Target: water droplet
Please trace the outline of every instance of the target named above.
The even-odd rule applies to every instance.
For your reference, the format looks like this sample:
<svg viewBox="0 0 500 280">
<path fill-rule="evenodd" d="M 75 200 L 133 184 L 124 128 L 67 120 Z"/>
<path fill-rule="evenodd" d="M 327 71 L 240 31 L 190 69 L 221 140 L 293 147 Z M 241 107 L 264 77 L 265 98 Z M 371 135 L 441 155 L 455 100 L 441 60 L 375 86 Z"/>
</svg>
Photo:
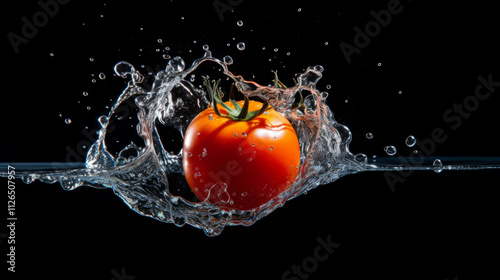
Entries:
<svg viewBox="0 0 500 280">
<path fill-rule="evenodd" d="M 171 57 L 171 56 L 167 54 L 163 54 L 163 58 L 166 59 L 170 59 Z"/>
<path fill-rule="evenodd" d="M 401 89 L 399 92 L 398 90 L 398 94 L 402 94 L 402 93 Z"/>
<path fill-rule="evenodd" d="M 85 91 L 81 94 L 84 96 L 88 96 L 88 92 Z"/>
<path fill-rule="evenodd" d="M 32 175 L 27 175 L 29 176 L 23 176 L 21 177 L 22 181 L 26 184 L 31 184 L 35 179 L 36 178 Z"/>
<path fill-rule="evenodd" d="M 206 148 L 203 148 L 203 152 L 202 152 L 201 156 L 204 157 L 207 155 L 207 151 Z"/>
<path fill-rule="evenodd" d="M 396 155 L 397 151 L 396 147 L 391 145 L 392 146 L 386 146 L 384 147 L 384 151 L 390 156 Z"/>
<path fill-rule="evenodd" d="M 242 138 L 246 138 L 247 136 L 246 132 L 242 132 L 241 136 Z"/>
<path fill-rule="evenodd" d="M 278 52 L 280 50 L 278 48 L 274 48 L 274 52 Z"/>
<path fill-rule="evenodd" d="M 86 107 L 87 110 L 91 110 L 91 107 L 89 106 Z"/>
<path fill-rule="evenodd" d="M 443 168 L 442 167 L 443 165 L 440 159 L 436 159 L 435 161 L 434 159 L 433 166 L 437 167 L 437 169 L 433 170 L 437 173 L 438 173 L 442 172 Z"/>
<path fill-rule="evenodd" d="M 243 42 L 239 42 L 237 45 L 237 49 L 241 51 L 245 49 L 246 47 L 245 43 Z"/>
<path fill-rule="evenodd" d="M 321 92 L 320 94 L 322 99 L 326 100 L 328 96 L 328 92 Z"/>
<path fill-rule="evenodd" d="M 95 60 L 93 59 L 95 58 L 91 57 L 90 56 L 89 61 L 93 62 Z"/>
<path fill-rule="evenodd" d="M 271 146 L 270 148 L 271 152 L 274 148 L 274 146 Z"/>
<path fill-rule="evenodd" d="M 195 74 L 191 74 L 190 79 L 191 82 L 194 82 L 195 80 Z"/>
<path fill-rule="evenodd" d="M 238 26 L 243 26 L 243 21 L 242 20 L 238 20 L 237 23 Z"/>
<path fill-rule="evenodd" d="M 326 47 L 329 43 L 327 40 L 325 43 L 325 45 Z"/>
<path fill-rule="evenodd" d="M 245 197 L 246 196 L 249 194 L 247 192 L 243 192 L 242 194 L 241 192 L 241 196 Z"/>
<path fill-rule="evenodd" d="M 235 132 L 234 137 L 238 137 L 238 134 L 236 133 Z"/>
<path fill-rule="evenodd" d="M 227 65 L 229 65 L 233 64 L 233 60 L 231 56 L 226 56 L 223 58 L 223 62 Z"/>
<path fill-rule="evenodd" d="M 300 12 L 303 10 L 300 8 L 298 8 L 297 11 Z"/>
<path fill-rule="evenodd" d="M 202 46 L 203 50 L 208 51 L 209 49 L 209 45 L 205 44 Z"/>
<path fill-rule="evenodd" d="M 291 56 L 289 55 L 292 53 L 288 52 L 286 54 L 287 56 Z"/>
<path fill-rule="evenodd" d="M 67 118 L 63 121 L 67 124 L 71 124 L 72 122 L 73 121 L 69 118 Z"/>
<path fill-rule="evenodd" d="M 354 157 L 355 161 L 362 163 L 366 163 L 367 161 L 367 156 L 365 154 L 361 153 L 357 154 Z"/>
<path fill-rule="evenodd" d="M 380 66 L 379 67 L 383 64 L 380 62 L 376 64 L 378 65 L 376 66 Z"/>
<path fill-rule="evenodd" d="M 214 119 L 211 113 L 208 117 L 209 120 L 211 121 L 215 120 Z"/>
<path fill-rule="evenodd" d="M 371 133 L 367 133 L 366 136 L 367 139 L 373 139 L 373 134 Z"/>
<path fill-rule="evenodd" d="M 416 140 L 414 136 L 410 135 L 406 138 L 405 143 L 408 147 L 412 147 L 416 144 Z"/>
<path fill-rule="evenodd" d="M 56 54 L 53 53 L 48 54 L 52 57 Z"/>
<path fill-rule="evenodd" d="M 157 42 L 161 44 L 163 42 L 161 38 L 157 39 Z"/>
<path fill-rule="evenodd" d="M 100 73 L 99 74 L 99 78 L 102 80 L 106 79 L 106 75 L 102 72 Z"/>
<path fill-rule="evenodd" d="M 331 85 L 329 83 L 327 86 L 326 84 L 326 89 L 331 89 Z"/>
<path fill-rule="evenodd" d="M 93 83 L 96 83 L 96 79 L 91 79 L 92 84 Z"/>
</svg>

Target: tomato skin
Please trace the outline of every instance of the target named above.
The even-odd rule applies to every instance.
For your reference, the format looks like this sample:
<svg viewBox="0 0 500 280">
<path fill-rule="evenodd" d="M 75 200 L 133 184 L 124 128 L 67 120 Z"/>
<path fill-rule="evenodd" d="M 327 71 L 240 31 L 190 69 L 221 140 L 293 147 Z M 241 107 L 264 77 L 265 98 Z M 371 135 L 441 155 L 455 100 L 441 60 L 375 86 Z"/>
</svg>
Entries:
<svg viewBox="0 0 500 280">
<path fill-rule="evenodd" d="M 263 205 L 287 189 L 294 181 L 298 173 L 300 161 L 300 151 L 299 144 L 295 131 L 287 119 L 273 109 L 269 109 L 264 113 L 249 121 L 234 121 L 226 117 L 219 117 L 212 108 L 208 108 L 199 114 L 191 123 L 185 133 L 183 147 L 183 168 L 186 179 L 191 189 L 199 200 L 219 204 L 224 208 L 242 210 L 249 210 Z M 258 110 L 262 107 L 262 103 L 250 100 L 250 111 Z M 221 113 L 227 113 L 220 105 L 219 109 Z M 231 102 L 225 102 L 228 106 L 235 108 Z M 240 106 L 243 106 L 243 101 L 239 101 Z"/>
</svg>

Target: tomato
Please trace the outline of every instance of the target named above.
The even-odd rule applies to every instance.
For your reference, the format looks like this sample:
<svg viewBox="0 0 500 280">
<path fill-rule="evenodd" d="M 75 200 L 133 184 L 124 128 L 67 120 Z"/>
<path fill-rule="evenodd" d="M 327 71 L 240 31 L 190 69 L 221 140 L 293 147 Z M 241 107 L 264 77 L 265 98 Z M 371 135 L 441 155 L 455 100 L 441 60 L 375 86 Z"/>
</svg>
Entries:
<svg viewBox="0 0 500 280">
<path fill-rule="evenodd" d="M 184 174 L 188 184 L 199 200 L 221 205 L 221 208 L 241 210 L 250 210 L 265 204 L 286 190 L 294 181 L 299 171 L 300 157 L 299 141 L 293 127 L 287 119 L 270 107 L 263 111 L 268 105 L 263 103 L 246 99 L 246 101 L 234 101 L 214 104 L 217 108 L 217 112 L 213 106 L 205 110 L 192 120 L 184 135 L 183 149 L 182 153 Z M 248 112 L 262 112 L 249 120 L 234 120 L 227 116 L 229 112 L 225 108 L 238 109 L 234 106 L 244 107 L 247 101 Z"/>
</svg>

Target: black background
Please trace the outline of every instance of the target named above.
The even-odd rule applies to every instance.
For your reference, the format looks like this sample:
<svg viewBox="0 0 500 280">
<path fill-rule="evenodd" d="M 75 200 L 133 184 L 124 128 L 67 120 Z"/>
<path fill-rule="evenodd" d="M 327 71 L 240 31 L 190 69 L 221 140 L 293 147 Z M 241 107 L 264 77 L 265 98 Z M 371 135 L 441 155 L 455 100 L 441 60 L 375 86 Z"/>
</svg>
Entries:
<svg viewBox="0 0 500 280">
<path fill-rule="evenodd" d="M 262 84 L 271 83 L 272 71 L 278 69 L 282 81 L 290 86 L 293 75 L 312 65 L 323 65 L 326 71 L 317 88 L 329 92 L 328 103 L 339 122 L 348 126 L 353 133 L 352 152 L 384 157 L 383 146 L 396 145 L 399 155 L 408 156 L 414 148 L 404 146 L 404 139 L 410 134 L 421 140 L 429 138 L 433 129 L 442 128 L 448 137 L 428 156 L 500 156 L 498 145 L 499 88 L 453 130 L 442 114 L 473 95 L 480 75 L 500 82 L 499 61 L 498 14 L 494 3 L 469 2 L 437 3 L 430 1 L 400 1 L 402 9 L 348 64 L 339 46 L 342 41 L 354 45 L 354 27 L 364 28 L 373 18 L 369 11 L 387 9 L 388 1 L 305 1 L 301 3 L 286 1 L 232 1 L 235 10 L 222 13 L 223 21 L 211 1 L 107 1 L 100 3 L 73 0 L 63 6 L 15 53 L 7 35 L 10 31 L 20 35 L 24 17 L 30 19 L 41 9 L 36 1 L 20 1 L 3 5 L 3 72 L 0 150 L 0 162 L 82 161 L 93 134 L 88 132 L 98 128 L 97 117 L 104 114 L 125 86 L 125 80 L 113 76 L 113 66 L 119 61 L 128 61 L 145 74 L 163 69 L 167 62 L 163 55 L 181 55 L 188 65 L 203 54 L 202 45 L 208 44 L 215 57 L 232 56 L 235 61 L 230 70 Z M 113 271 L 133 276 L 137 279 L 206 279 L 281 279 L 284 272 L 312 255 L 320 237 L 341 244 L 327 260 L 319 263 L 308 279 L 483 279 L 498 277 L 498 198 L 496 194 L 498 171 L 445 171 L 439 174 L 430 171 L 415 173 L 391 189 L 382 172 L 352 175 L 316 189 L 295 199 L 251 227 L 227 227 L 219 237 L 206 237 L 202 231 L 187 225 L 181 228 L 141 216 L 132 211 L 109 190 L 99 190 L 83 187 L 69 193 L 58 186 L 37 182 L 27 185 L 17 180 L 16 276 L 47 277 L 58 279 L 118 279 Z M 128 144 L 131 132 L 115 131 L 116 146 Z M 7 241 L 1 238 L 2 274 L 6 269 Z M 245 51 L 235 49 L 238 42 L 246 42 Z M 364 135 L 372 132 L 375 138 L 368 140 Z M 107 74 L 103 81 L 97 77 L 100 72 Z M 66 118 L 72 119 L 71 125 L 63 123 Z"/>
</svg>

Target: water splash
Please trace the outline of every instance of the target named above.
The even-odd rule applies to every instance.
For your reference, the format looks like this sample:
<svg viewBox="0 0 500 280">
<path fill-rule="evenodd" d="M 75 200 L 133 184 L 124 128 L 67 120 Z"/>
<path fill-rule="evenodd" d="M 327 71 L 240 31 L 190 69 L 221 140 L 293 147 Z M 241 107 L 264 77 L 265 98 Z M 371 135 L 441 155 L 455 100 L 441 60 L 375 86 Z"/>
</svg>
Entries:
<svg viewBox="0 0 500 280">
<path fill-rule="evenodd" d="M 97 141 L 90 147 L 84 166 L 77 168 L 73 165 L 54 165 L 49 168 L 44 164 L 28 166 L 20 174 L 26 184 L 38 180 L 47 183 L 59 182 L 64 189 L 73 190 L 84 185 L 99 188 L 110 188 L 133 210 L 142 215 L 180 226 L 187 224 L 204 230 L 208 236 L 219 235 L 226 225 L 250 225 L 269 214 L 289 200 L 322 184 L 330 183 L 343 176 L 363 171 L 418 169 L 409 165 L 404 166 L 399 162 L 384 162 L 381 158 L 377 164 L 369 162 L 365 154 L 352 155 L 348 147 L 352 137 L 348 128 L 336 122 L 329 107 L 325 104 L 327 93 L 318 91 L 316 85 L 322 76 L 323 66 L 308 67 L 304 73 L 297 75 L 295 86 L 287 88 L 276 88 L 272 86 L 264 86 L 231 73 L 228 68 L 234 61 L 229 55 L 220 60 L 213 57 L 207 46 L 203 57 L 197 60 L 187 69 L 182 57 L 173 57 L 164 70 L 157 73 L 150 91 L 141 86 L 144 77 L 128 62 L 118 62 L 114 69 L 118 76 L 129 79 L 127 86 L 120 95 L 107 116 L 99 117 L 100 128 Z M 165 126 L 175 129 L 183 135 L 191 120 L 208 106 L 207 93 L 194 84 L 196 75 L 192 73 L 205 63 L 210 63 L 220 68 L 225 76 L 234 83 L 242 94 L 267 100 L 272 107 L 288 119 L 293 126 L 299 139 L 301 156 L 299 174 L 295 181 L 288 190 L 258 208 L 246 211 L 231 210 L 206 202 L 199 202 L 190 191 L 183 174 L 181 152 L 173 153 L 166 151 L 165 144 L 171 135 L 159 135 L 157 126 Z M 116 109 L 130 100 L 138 107 L 137 133 L 144 141 L 143 146 L 132 143 L 113 156 L 109 151 L 106 144 L 107 131 Z M 446 166 L 434 163 L 419 168 L 440 171 L 444 169 L 473 169 L 466 166 Z M 304 95 L 304 106 L 293 106 L 300 94 Z M 487 166 L 498 168 L 499 164 L 495 162 Z M 224 192 L 223 187 L 214 188 Z"/>
</svg>

